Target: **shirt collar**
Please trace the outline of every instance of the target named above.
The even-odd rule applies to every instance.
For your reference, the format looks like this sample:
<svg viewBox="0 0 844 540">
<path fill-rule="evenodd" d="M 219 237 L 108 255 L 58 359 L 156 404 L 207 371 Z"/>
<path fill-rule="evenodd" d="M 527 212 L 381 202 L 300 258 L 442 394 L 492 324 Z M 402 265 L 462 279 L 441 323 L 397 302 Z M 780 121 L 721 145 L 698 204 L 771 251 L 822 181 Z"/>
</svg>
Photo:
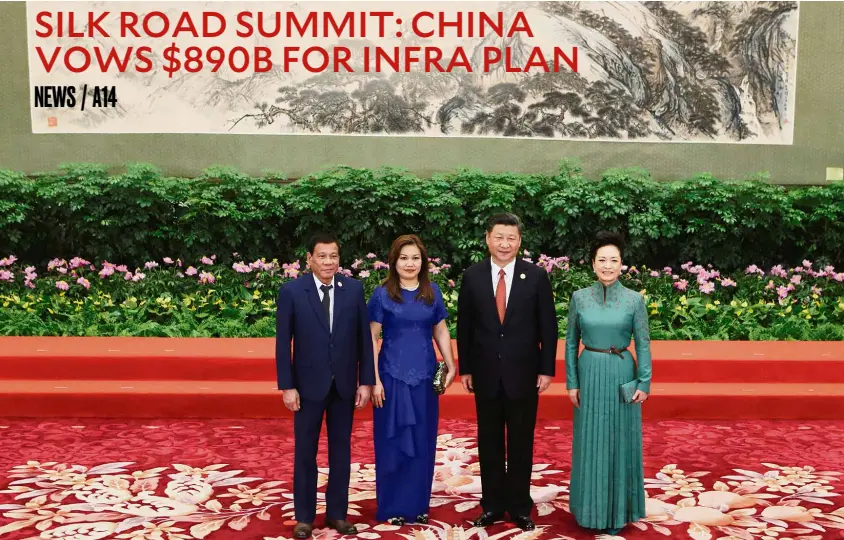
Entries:
<svg viewBox="0 0 844 540">
<path fill-rule="evenodd" d="M 516 257 L 509 263 L 503 267 L 506 276 L 508 276 L 513 274 L 516 261 Z M 492 269 L 494 274 L 497 276 L 501 268 L 496 263 L 491 260 Z"/>
<path fill-rule="evenodd" d="M 316 275 L 317 274 L 313 273 L 313 278 L 315 282 L 317 289 L 320 290 L 320 287 L 325 284 L 323 284 Z M 335 278 L 336 277 L 332 276 L 332 280 L 330 284 L 333 288 L 335 285 Z"/>
</svg>

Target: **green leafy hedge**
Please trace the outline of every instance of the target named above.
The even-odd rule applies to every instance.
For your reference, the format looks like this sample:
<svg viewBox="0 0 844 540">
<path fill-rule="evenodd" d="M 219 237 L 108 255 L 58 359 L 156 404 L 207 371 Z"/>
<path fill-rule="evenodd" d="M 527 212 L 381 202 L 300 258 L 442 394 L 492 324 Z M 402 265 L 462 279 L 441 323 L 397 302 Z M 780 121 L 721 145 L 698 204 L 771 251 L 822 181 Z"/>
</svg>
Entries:
<svg viewBox="0 0 844 540">
<path fill-rule="evenodd" d="M 627 233 L 631 246 L 626 263 L 654 267 L 675 266 L 686 261 L 705 261 L 725 270 L 749 266 L 795 265 L 808 258 L 819 264 L 844 264 L 844 181 L 823 187 L 786 188 L 769 184 L 762 178 L 729 182 L 704 174 L 674 182 L 656 182 L 642 169 L 609 170 L 598 180 L 586 179 L 577 165 L 565 159 L 556 175 L 491 174 L 475 170 L 459 170 L 423 179 L 395 167 L 376 170 L 336 167 L 286 183 L 271 175 L 257 179 L 222 166 L 209 169 L 196 179 L 166 177 L 150 164 L 130 164 L 122 174 L 109 174 L 105 166 L 93 164 L 64 165 L 58 171 L 29 176 L 0 168 L 0 251 L 37 265 L 55 257 L 81 257 L 94 261 L 120 261 L 135 267 L 166 253 L 189 261 L 213 252 L 223 264 L 241 258 L 275 257 L 281 260 L 301 259 L 306 238 L 316 229 L 334 230 L 342 238 L 344 258 L 360 257 L 369 252 L 385 253 L 395 236 L 412 231 L 422 236 L 431 251 L 460 269 L 485 255 L 483 236 L 485 219 L 494 211 L 514 211 L 524 219 L 527 229 L 522 247 L 532 252 L 565 254 L 576 260 L 586 255 L 590 239 L 599 229 L 613 229 Z"/>
</svg>

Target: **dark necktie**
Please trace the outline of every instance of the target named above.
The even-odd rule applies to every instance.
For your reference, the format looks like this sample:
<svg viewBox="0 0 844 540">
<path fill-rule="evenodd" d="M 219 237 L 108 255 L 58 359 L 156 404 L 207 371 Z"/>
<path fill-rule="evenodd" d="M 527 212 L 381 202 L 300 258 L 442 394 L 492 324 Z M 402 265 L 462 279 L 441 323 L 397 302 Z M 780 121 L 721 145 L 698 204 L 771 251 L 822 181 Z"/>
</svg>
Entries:
<svg viewBox="0 0 844 540">
<path fill-rule="evenodd" d="M 321 285 L 320 288 L 323 293 L 322 303 L 324 311 L 325 316 L 329 326 L 329 329 L 331 329 L 330 304 L 330 297 L 329 292 L 333 287 L 329 285 Z"/>
</svg>

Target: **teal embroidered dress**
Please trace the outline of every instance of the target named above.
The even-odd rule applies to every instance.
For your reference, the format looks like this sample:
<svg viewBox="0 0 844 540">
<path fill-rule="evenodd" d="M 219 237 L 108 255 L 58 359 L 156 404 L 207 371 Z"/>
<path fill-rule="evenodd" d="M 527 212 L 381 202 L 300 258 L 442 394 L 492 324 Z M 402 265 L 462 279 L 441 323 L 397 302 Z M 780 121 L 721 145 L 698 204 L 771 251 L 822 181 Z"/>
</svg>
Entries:
<svg viewBox="0 0 844 540">
<path fill-rule="evenodd" d="M 617 281 L 607 287 L 599 282 L 573 293 L 569 308 L 566 342 L 566 389 L 580 389 L 580 407 L 574 409 L 574 422 L 570 495 L 570 510 L 580 526 L 592 529 L 616 529 L 646 517 L 643 466 L 641 404 L 627 404 L 621 398 L 620 385 L 638 378 L 638 388 L 649 394 L 652 373 L 648 319 L 644 298 Z M 622 358 L 615 354 L 584 350 L 578 358 L 579 343 L 598 349 L 622 348 L 630 344 L 631 334 L 635 341 L 637 367 L 629 350 L 622 353 Z"/>
</svg>

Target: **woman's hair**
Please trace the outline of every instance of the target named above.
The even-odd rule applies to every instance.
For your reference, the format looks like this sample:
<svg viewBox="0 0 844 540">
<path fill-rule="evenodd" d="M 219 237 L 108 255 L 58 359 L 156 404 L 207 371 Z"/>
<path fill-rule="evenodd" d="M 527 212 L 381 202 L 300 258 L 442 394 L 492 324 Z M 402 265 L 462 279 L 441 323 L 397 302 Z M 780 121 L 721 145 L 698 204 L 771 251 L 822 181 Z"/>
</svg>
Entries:
<svg viewBox="0 0 844 540">
<path fill-rule="evenodd" d="M 611 245 L 616 247 L 619 251 L 622 261 L 624 257 L 624 252 L 626 245 L 622 236 L 618 233 L 606 231 L 600 231 L 596 236 L 590 251 L 590 259 L 593 263 L 596 259 L 597 251 L 602 247 Z"/>
<path fill-rule="evenodd" d="M 425 303 L 429 305 L 434 302 L 434 293 L 429 278 L 428 268 L 429 264 L 426 250 L 418 236 L 410 234 L 398 237 L 392 244 L 388 257 L 389 268 L 387 277 L 384 281 L 384 286 L 390 298 L 397 302 L 403 302 L 401 291 L 401 284 L 397 266 L 402 249 L 408 245 L 414 245 L 419 249 L 421 257 L 421 264 L 418 277 L 419 285 L 417 292 L 416 298 L 424 300 Z"/>
</svg>

